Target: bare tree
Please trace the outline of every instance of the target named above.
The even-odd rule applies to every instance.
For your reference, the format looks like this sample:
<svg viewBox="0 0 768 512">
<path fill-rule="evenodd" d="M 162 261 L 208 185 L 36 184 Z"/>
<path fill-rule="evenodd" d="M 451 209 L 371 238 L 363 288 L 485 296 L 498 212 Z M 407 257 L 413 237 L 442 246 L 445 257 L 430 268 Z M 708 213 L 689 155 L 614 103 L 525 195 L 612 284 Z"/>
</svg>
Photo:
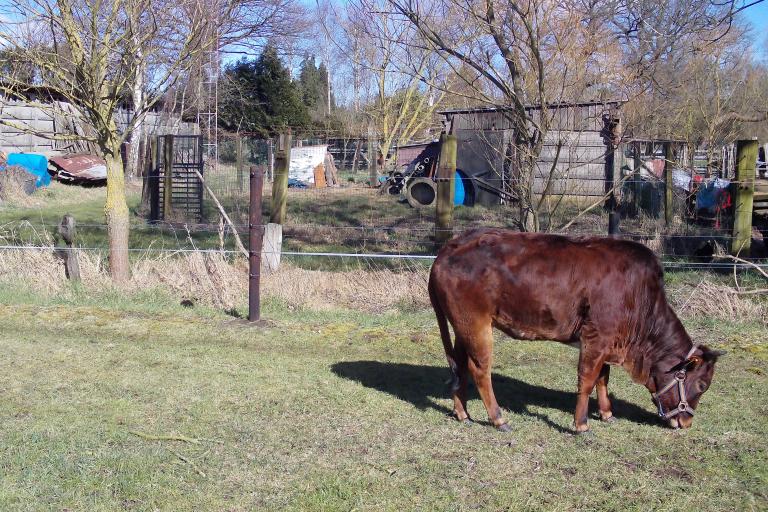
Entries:
<svg viewBox="0 0 768 512">
<path fill-rule="evenodd" d="M 554 0 L 388 0 L 390 11 L 417 29 L 424 40 L 465 80 L 461 93 L 476 104 L 499 107 L 515 137 L 510 166 L 514 169 L 513 192 L 519 206 L 519 223 L 522 230 L 537 230 L 540 226 L 539 214 L 548 202 L 542 192 L 535 189 L 537 162 L 552 126 L 554 112 L 548 107 L 565 103 L 616 97 L 631 99 L 653 90 L 657 67 L 683 52 L 691 52 L 695 42 L 703 43 L 706 36 L 714 40 L 726 35 L 734 24 L 735 3 L 712 0 Z M 459 72 L 462 68 L 471 70 L 470 75 Z"/>
<path fill-rule="evenodd" d="M 335 35 L 337 46 L 353 49 L 347 55 L 354 82 L 354 106 L 369 118 L 369 125 L 379 142 L 379 150 L 385 163 L 393 146 L 423 135 L 427 129 L 435 124 L 434 114 L 446 92 L 432 85 L 441 81 L 445 65 L 431 47 L 423 47 L 423 43 L 415 44 L 413 39 L 419 37 L 416 30 L 385 12 L 387 3 L 376 0 L 354 0 L 346 4 L 344 15 L 336 14 L 343 30 Z"/>
<path fill-rule="evenodd" d="M 223 0 L 214 3 L 217 16 L 211 16 L 211 4 L 200 0 L 9 0 L 0 7 L 2 22 L 0 41 L 19 61 L 31 63 L 39 70 L 39 89 L 45 97 L 32 101 L 28 92 L 30 85 L 23 76 L 7 76 L 0 86 L 0 90 L 6 97 L 19 99 L 57 115 L 75 117 L 86 133 L 37 134 L 51 138 L 67 140 L 86 140 L 94 144 L 107 163 L 107 195 L 105 209 L 109 239 L 110 273 L 117 283 L 129 279 L 128 251 L 129 213 L 126 201 L 121 145 L 142 123 L 146 113 L 153 108 L 184 71 L 189 69 L 195 57 L 221 41 L 211 36 L 220 34 L 213 21 L 226 27 L 224 32 L 234 39 L 255 35 L 254 28 L 242 24 L 243 3 Z M 274 16 L 282 0 L 251 0 L 250 6 L 263 6 L 265 17 Z M 124 129 L 119 128 L 116 111 L 121 105 L 130 105 L 134 113 Z M 34 128 L 23 123 L 5 120 L 23 131 L 34 132 Z"/>
</svg>

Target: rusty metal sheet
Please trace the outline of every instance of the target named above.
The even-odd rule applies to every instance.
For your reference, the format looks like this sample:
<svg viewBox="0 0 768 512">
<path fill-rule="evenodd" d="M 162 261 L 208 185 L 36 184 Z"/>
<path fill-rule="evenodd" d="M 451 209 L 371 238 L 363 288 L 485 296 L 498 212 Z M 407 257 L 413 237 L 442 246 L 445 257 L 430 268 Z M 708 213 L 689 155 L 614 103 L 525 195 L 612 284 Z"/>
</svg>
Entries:
<svg viewBox="0 0 768 512">
<path fill-rule="evenodd" d="M 51 158 L 50 163 L 56 168 L 58 179 L 66 181 L 102 181 L 106 180 L 106 164 L 105 160 L 97 156 L 89 154 L 71 154 Z"/>
</svg>

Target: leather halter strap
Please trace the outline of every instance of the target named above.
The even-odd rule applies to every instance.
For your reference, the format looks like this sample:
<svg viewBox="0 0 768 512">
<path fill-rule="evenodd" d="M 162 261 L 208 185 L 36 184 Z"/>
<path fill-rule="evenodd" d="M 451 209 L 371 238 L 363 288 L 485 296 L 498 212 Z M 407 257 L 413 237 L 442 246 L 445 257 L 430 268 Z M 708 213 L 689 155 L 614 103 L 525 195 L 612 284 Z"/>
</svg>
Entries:
<svg viewBox="0 0 768 512">
<path fill-rule="evenodd" d="M 652 395 L 656 401 L 658 408 L 658 413 L 661 418 L 667 420 L 683 412 L 694 415 L 694 410 L 688 405 L 684 384 L 687 374 L 687 369 L 683 368 L 675 373 L 674 378 L 660 390 Z M 664 411 L 659 397 L 671 389 L 677 385 L 679 400 L 677 407 L 666 412 Z M 694 344 L 684 359 L 684 361 L 688 360 L 699 346 Z"/>
</svg>

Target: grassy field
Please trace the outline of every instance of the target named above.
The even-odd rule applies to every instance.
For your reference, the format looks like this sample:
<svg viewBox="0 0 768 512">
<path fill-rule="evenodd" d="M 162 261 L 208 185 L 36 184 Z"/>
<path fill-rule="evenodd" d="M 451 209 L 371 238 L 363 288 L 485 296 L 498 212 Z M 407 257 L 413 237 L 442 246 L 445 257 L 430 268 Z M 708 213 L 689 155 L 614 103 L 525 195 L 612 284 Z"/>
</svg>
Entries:
<svg viewBox="0 0 768 512">
<path fill-rule="evenodd" d="M 577 351 L 552 343 L 497 340 L 494 382 L 499 400 L 515 430 L 507 435 L 480 423 L 467 428 L 448 418 L 447 370 L 432 314 L 424 309 L 375 315 L 340 309 L 320 313 L 271 300 L 264 305 L 267 326 L 248 328 L 230 314 L 203 308 L 182 309 L 177 299 L 152 290 L 132 295 L 76 289 L 46 298 L 17 285 L 0 285 L 0 411 L 0 510 L 476 510 L 765 510 L 768 506 L 768 352 L 763 321 L 726 322 L 699 315 L 685 321 L 698 340 L 731 350 L 718 367 L 711 390 L 704 396 L 691 431 L 671 431 L 657 422 L 648 392 L 615 370 L 610 381 L 618 423 L 608 425 L 592 420 L 593 435 L 575 436 L 571 433 Z M 486 416 L 475 393 L 468 407 L 477 420 Z M 672 277 L 672 289 L 685 279 Z"/>
<path fill-rule="evenodd" d="M 657 420 L 648 392 L 617 369 L 610 378 L 615 414 L 621 421 L 611 425 L 592 421 L 593 435 L 574 436 L 571 429 L 578 352 L 553 343 L 514 342 L 498 335 L 494 381 L 497 397 L 515 431 L 499 433 L 483 422 L 467 428 L 450 419 L 445 359 L 425 294 L 425 267 L 404 261 L 397 272 L 388 272 L 386 262 L 294 258 L 263 282 L 265 326 L 243 325 L 246 270 L 241 263 L 218 255 L 160 258 L 137 251 L 131 285 L 119 290 L 110 287 L 101 259 L 89 253 L 82 258 L 84 284 L 74 287 L 64 280 L 60 263 L 50 253 L 10 251 L 0 254 L 0 411 L 0 510 L 510 510 L 768 510 L 768 297 L 733 294 L 731 274 L 669 273 L 668 294 L 695 340 L 729 350 L 698 410 L 692 431 L 670 431 Z M 432 216 L 362 187 L 344 190 L 290 191 L 285 251 L 431 252 Z M 0 206 L 0 243 L 50 244 L 52 231 L 64 213 L 73 213 L 79 222 L 81 247 L 105 247 L 102 188 L 84 189 L 56 184 L 17 206 Z M 182 226 L 149 227 L 138 214 L 139 189 L 131 187 L 132 249 L 219 248 L 216 229 L 187 230 Z M 504 209 L 458 208 L 458 224 L 510 225 L 512 213 Z M 485 411 L 473 390 L 469 407 L 475 419 L 485 420 Z M 765 287 L 760 277 L 741 275 L 738 280 L 745 289 Z M 226 207 L 243 223 L 243 202 L 233 195 Z M 582 217 L 584 229 L 605 224 L 599 213 Z M 181 298 L 196 304 L 189 309 L 179 305 Z"/>
</svg>

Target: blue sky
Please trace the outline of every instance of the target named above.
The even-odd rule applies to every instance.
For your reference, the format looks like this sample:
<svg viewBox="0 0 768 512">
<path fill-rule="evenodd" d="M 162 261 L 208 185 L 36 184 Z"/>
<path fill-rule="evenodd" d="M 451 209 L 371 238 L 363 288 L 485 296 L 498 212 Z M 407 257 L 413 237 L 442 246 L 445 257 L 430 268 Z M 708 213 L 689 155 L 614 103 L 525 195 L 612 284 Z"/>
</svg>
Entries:
<svg viewBox="0 0 768 512">
<path fill-rule="evenodd" d="M 768 1 L 764 1 L 759 4 L 747 8 L 743 13 L 744 17 L 749 21 L 753 28 L 752 35 L 757 50 L 762 52 L 764 58 L 768 59 L 768 41 L 765 39 L 768 38 Z"/>
</svg>

